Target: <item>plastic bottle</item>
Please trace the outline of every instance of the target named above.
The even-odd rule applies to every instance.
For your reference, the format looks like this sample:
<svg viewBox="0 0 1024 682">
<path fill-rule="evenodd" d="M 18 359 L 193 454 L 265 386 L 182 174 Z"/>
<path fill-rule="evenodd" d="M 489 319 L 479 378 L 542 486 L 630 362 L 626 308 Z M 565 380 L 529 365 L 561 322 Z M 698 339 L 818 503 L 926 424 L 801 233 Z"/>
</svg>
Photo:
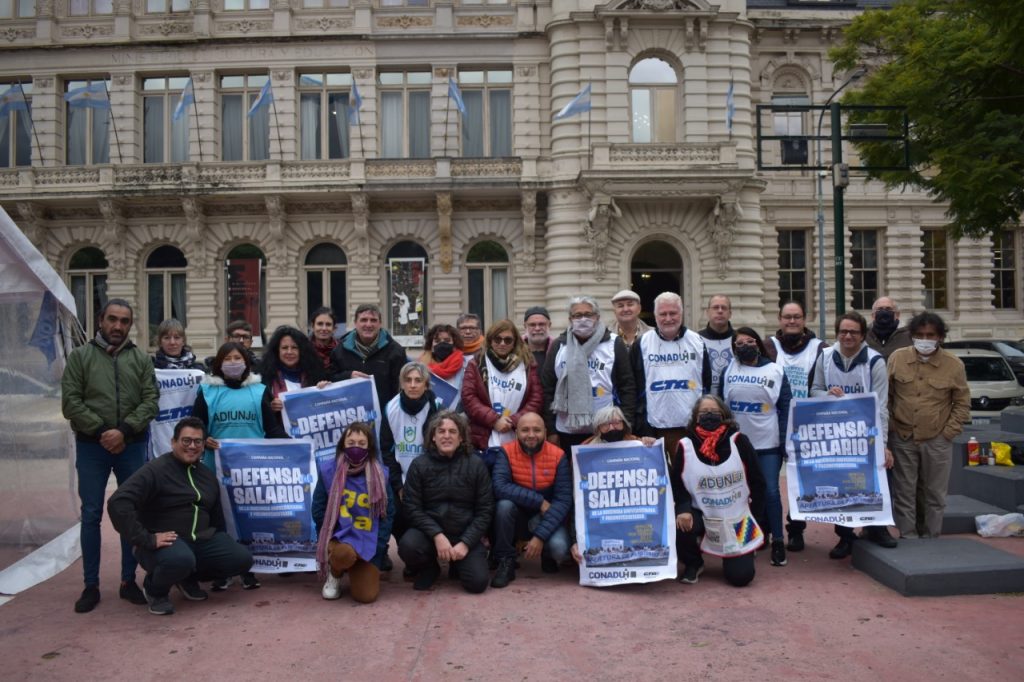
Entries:
<svg viewBox="0 0 1024 682">
<path fill-rule="evenodd" d="M 989 448 L 988 453 L 987 462 L 988 466 L 996 466 L 995 454 L 994 449 Z"/>
<path fill-rule="evenodd" d="M 980 445 L 976 438 L 972 436 L 969 440 L 967 445 L 968 459 L 968 466 L 978 466 L 980 463 Z"/>
</svg>

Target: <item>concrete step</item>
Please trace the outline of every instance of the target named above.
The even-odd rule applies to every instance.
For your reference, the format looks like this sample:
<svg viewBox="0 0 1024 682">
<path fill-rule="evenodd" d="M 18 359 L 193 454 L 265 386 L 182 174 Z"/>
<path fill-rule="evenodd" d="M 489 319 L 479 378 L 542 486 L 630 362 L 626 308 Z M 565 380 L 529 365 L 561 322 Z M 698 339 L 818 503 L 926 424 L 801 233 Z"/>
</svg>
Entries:
<svg viewBox="0 0 1024 682">
<path fill-rule="evenodd" d="M 975 516 L 986 514 L 995 514 L 1002 515 L 1008 513 L 1007 510 L 963 495 L 948 495 L 946 499 L 946 507 L 943 519 L 942 530 L 943 535 L 966 533 L 972 534 L 976 532 Z"/>
<path fill-rule="evenodd" d="M 962 537 L 941 537 L 932 539 L 899 540 L 897 548 L 885 549 L 870 542 L 855 542 L 852 560 L 853 566 L 890 588 L 906 596 L 942 596 L 962 594 L 988 594 L 1024 591 L 1024 559 L 985 544 L 975 539 Z"/>
<path fill-rule="evenodd" d="M 962 489 L 957 493 L 995 506 L 1005 510 L 1016 509 L 1018 505 L 1024 504 L 1024 466 L 1007 467 L 1001 466 L 978 466 L 965 468 L 962 472 Z"/>
</svg>

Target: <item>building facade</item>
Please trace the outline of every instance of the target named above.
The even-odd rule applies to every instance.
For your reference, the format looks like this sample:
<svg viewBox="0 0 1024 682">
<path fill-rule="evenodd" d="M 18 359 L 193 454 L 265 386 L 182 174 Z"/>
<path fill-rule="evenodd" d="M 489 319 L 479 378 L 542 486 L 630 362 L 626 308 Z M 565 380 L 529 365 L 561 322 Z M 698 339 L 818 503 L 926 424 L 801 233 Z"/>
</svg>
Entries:
<svg viewBox="0 0 1024 682">
<path fill-rule="evenodd" d="M 267 331 L 285 323 L 305 328 L 309 311 L 329 304 L 347 324 L 356 305 L 372 301 L 388 311 L 385 323 L 412 347 L 425 326 L 472 309 L 488 323 L 545 303 L 564 328 L 567 297 L 583 291 L 605 301 L 618 289 L 633 287 L 649 309 L 657 292 L 676 289 L 685 299 L 687 324 L 697 327 L 708 295 L 730 294 L 736 322 L 774 331 L 779 301 L 793 297 L 807 302 L 810 327 L 817 329 L 820 267 L 824 267 L 829 327 L 835 310 L 830 185 L 826 182 L 824 238 L 817 234 L 818 195 L 816 174 L 802 170 L 757 171 L 756 117 L 767 133 L 809 134 L 817 122 L 810 112 L 757 113 L 757 104 L 822 104 L 844 81 L 825 56 L 848 22 L 869 0 L 538 0 L 8 0 L 0 10 L 0 91 L 25 94 L 26 106 L 12 106 L 0 120 L 0 203 L 71 286 L 87 329 L 105 297 L 125 297 L 138 305 L 137 341 L 151 347 L 156 324 L 168 316 L 184 320 L 197 353 L 212 354 L 229 319 L 246 315 Z M 846 306 L 864 311 L 882 293 L 895 297 L 906 315 L 927 307 L 945 314 L 957 336 L 1023 336 L 1020 234 L 955 242 L 944 233 L 944 208 L 919 192 L 894 192 L 855 176 L 845 196 Z M 570 117 L 552 117 L 589 85 L 591 109 Z M 764 160 L 779 164 L 784 153 L 777 142 L 763 144 Z"/>
</svg>

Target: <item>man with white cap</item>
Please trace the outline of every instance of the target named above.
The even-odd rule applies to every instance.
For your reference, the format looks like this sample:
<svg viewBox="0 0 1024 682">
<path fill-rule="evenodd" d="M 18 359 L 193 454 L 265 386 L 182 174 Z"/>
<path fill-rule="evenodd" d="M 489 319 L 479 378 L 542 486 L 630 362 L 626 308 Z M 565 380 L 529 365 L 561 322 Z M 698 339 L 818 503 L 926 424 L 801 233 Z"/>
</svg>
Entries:
<svg viewBox="0 0 1024 682">
<path fill-rule="evenodd" d="M 615 294 L 611 300 L 617 324 L 610 330 L 622 339 L 628 350 L 637 339 L 652 328 L 640 319 L 641 305 L 640 296 L 632 290 L 624 289 Z"/>
</svg>

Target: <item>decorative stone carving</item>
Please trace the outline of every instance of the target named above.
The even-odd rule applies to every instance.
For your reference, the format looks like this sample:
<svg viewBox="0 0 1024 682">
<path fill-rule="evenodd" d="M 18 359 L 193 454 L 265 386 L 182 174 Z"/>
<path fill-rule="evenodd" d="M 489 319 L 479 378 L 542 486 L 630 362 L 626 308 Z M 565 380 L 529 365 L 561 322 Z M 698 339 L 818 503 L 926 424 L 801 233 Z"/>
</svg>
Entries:
<svg viewBox="0 0 1024 682">
<path fill-rule="evenodd" d="M 329 163 L 305 162 L 291 162 L 283 165 L 281 173 L 282 179 L 291 180 L 344 180 L 350 176 L 350 168 L 348 163 L 333 162 Z"/>
<path fill-rule="evenodd" d="M 373 160 L 367 162 L 366 171 L 367 177 L 373 178 L 418 177 L 433 177 L 435 173 L 435 164 L 433 160 Z"/>
<path fill-rule="evenodd" d="M 29 240 L 39 251 L 45 253 L 44 243 L 45 241 L 45 234 L 43 224 L 44 217 L 42 207 L 37 203 L 25 201 L 17 203 L 18 212 L 21 218 L 18 225 Z"/>
<path fill-rule="evenodd" d="M 245 18 L 237 21 L 225 22 L 219 22 L 217 25 L 218 32 L 225 33 L 239 33 L 246 34 L 250 32 L 260 32 L 272 30 L 272 20 L 252 20 Z"/>
<path fill-rule="evenodd" d="M 456 177 L 465 177 L 518 176 L 521 172 L 521 162 L 517 160 L 507 160 L 475 159 L 471 160 L 453 159 L 451 166 L 451 176 Z"/>
<path fill-rule="evenodd" d="M 35 37 L 35 28 L 22 28 L 8 27 L 0 31 L 0 36 L 6 39 L 9 43 L 19 39 L 29 39 Z"/>
<path fill-rule="evenodd" d="M 718 277 L 723 280 L 727 275 L 728 251 L 734 239 L 737 221 L 744 215 L 737 197 L 724 198 L 719 196 L 712 211 L 712 219 L 710 229 L 710 235 L 718 264 Z"/>
<path fill-rule="evenodd" d="M 461 15 L 456 18 L 456 27 L 475 27 L 488 28 L 492 26 L 513 26 L 513 15 Z"/>
<path fill-rule="evenodd" d="M 323 32 L 352 28 L 353 22 L 351 18 L 343 17 L 320 17 L 315 19 L 302 20 L 298 21 L 296 25 L 298 30 L 319 30 Z"/>
<path fill-rule="evenodd" d="M 109 36 L 113 34 L 113 29 L 112 25 L 99 25 L 88 24 L 84 25 L 61 26 L 61 36 L 68 38 L 78 38 L 89 39 L 95 36 Z"/>
<path fill-rule="evenodd" d="M 288 256 L 285 235 L 287 224 L 287 215 L 282 197 L 278 195 L 268 195 L 264 197 L 268 218 L 268 229 L 270 237 L 270 244 L 276 253 L 270 265 L 274 274 L 278 276 L 286 276 L 287 270 Z"/>
<path fill-rule="evenodd" d="M 366 276 L 371 274 L 370 250 L 369 241 L 369 219 L 370 211 L 368 194 L 357 192 L 350 195 L 354 229 L 356 237 L 355 257 L 354 264 L 359 274 Z"/>
<path fill-rule="evenodd" d="M 100 241 L 104 251 L 107 255 L 110 270 L 117 278 L 123 278 L 127 276 L 127 262 L 125 244 L 125 229 L 123 209 L 119 203 L 111 199 L 99 199 L 98 206 L 104 222 L 104 227 Z"/>
<path fill-rule="evenodd" d="M 34 85 L 39 87 L 37 88 L 50 88 L 53 84 L 53 77 L 34 77 L 33 81 Z"/>
<path fill-rule="evenodd" d="M 112 75 L 112 79 L 114 83 L 119 86 L 125 86 L 129 84 L 132 79 L 132 74 L 119 73 Z"/>
<path fill-rule="evenodd" d="M 358 80 L 362 80 L 364 81 L 372 78 L 373 74 L 373 69 L 367 68 L 354 68 L 352 71 L 353 76 Z"/>
<path fill-rule="evenodd" d="M 450 192 L 436 193 L 438 221 L 438 231 L 440 239 L 440 263 L 443 273 L 450 273 L 453 265 L 452 240 L 452 196 Z"/>
<path fill-rule="evenodd" d="M 276 70 L 272 71 L 273 81 L 276 82 L 287 82 L 291 80 L 293 72 L 291 70 L 283 69 L 281 70 Z"/>
<path fill-rule="evenodd" d="M 697 144 L 681 143 L 679 144 L 643 144 L 639 145 L 625 144 L 616 144 L 611 146 L 609 153 L 609 159 L 610 163 L 685 164 L 717 164 L 721 162 L 721 147 L 716 144 Z"/>
<path fill-rule="evenodd" d="M 40 18 L 52 18 L 54 14 L 54 0 L 36 0 L 36 4 L 37 16 Z"/>
<path fill-rule="evenodd" d="M 447 79 L 450 75 L 454 75 L 454 69 L 447 67 L 438 67 L 434 69 L 434 77 L 441 79 Z"/>
<path fill-rule="evenodd" d="M 520 260 L 522 266 L 529 272 L 534 272 L 536 268 L 536 219 L 537 195 L 535 191 L 522 191 L 521 196 L 521 209 L 523 225 L 523 247 Z"/>
<path fill-rule="evenodd" d="M 35 167 L 33 171 L 35 175 L 35 185 L 40 186 L 63 185 L 84 185 L 95 184 L 99 182 L 99 170 L 95 168 L 71 167 L 61 167 L 47 168 Z"/>
<path fill-rule="evenodd" d="M 212 264 L 209 260 L 205 242 L 204 234 L 206 226 L 205 217 L 202 206 L 196 197 L 183 197 L 181 201 L 182 207 L 185 217 L 187 239 L 190 245 L 190 250 L 195 267 L 195 274 L 200 277 L 209 277 L 212 270 Z"/>
<path fill-rule="evenodd" d="M 423 16 L 397 15 L 399 16 L 385 16 L 377 18 L 377 26 L 380 28 L 398 28 L 404 30 L 413 27 L 429 27 L 433 25 L 433 17 Z"/>
<path fill-rule="evenodd" d="M 595 277 L 597 281 L 603 281 L 606 275 L 606 259 L 612 218 L 620 218 L 623 214 L 611 197 L 604 195 L 595 195 L 592 200 L 587 220 L 584 225 L 584 237 L 591 247 L 595 270 Z"/>
<path fill-rule="evenodd" d="M 154 24 L 144 24 L 139 27 L 139 32 L 141 35 L 152 36 L 156 35 L 167 36 L 173 35 L 188 34 L 193 31 L 194 24 L 191 22 L 180 22 L 167 21 Z"/>
<path fill-rule="evenodd" d="M 530 65 L 522 65 L 516 67 L 516 74 L 522 78 L 529 78 L 533 76 L 536 70 L 534 66 Z"/>
</svg>

